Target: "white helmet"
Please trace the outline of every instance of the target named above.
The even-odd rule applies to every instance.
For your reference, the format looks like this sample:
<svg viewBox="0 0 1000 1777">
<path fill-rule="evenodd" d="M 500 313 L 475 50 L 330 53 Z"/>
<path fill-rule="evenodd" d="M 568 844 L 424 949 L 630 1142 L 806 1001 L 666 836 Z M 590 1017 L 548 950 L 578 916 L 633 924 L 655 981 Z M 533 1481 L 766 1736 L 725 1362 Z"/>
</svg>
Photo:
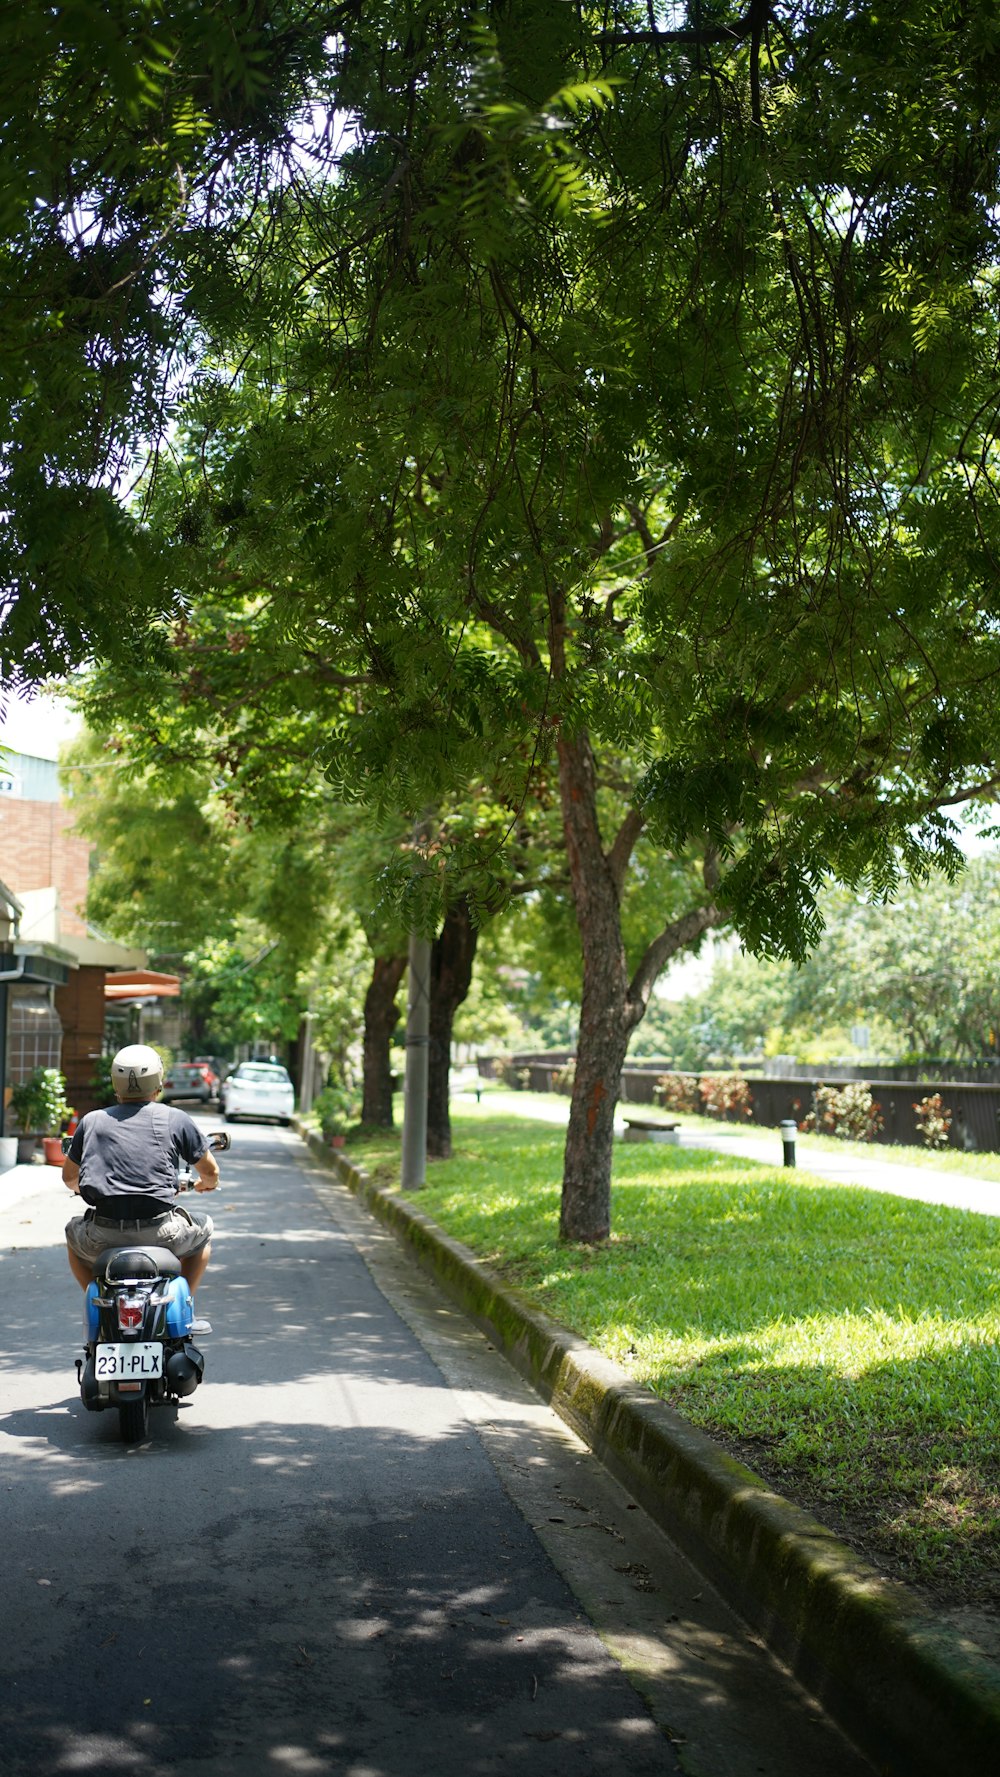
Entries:
<svg viewBox="0 0 1000 1777">
<path fill-rule="evenodd" d="M 157 1052 L 149 1046 L 135 1044 L 124 1047 L 114 1056 L 111 1066 L 112 1084 L 117 1097 L 125 1102 L 141 1102 L 153 1099 L 163 1086 L 163 1064 Z"/>
</svg>

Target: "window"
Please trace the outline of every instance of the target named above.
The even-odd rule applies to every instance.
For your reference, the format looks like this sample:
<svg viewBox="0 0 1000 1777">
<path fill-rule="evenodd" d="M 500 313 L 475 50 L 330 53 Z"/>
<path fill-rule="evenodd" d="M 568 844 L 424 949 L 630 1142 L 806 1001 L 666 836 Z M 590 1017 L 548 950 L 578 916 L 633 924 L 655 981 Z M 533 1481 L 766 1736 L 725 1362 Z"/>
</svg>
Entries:
<svg viewBox="0 0 1000 1777">
<path fill-rule="evenodd" d="M 17 1084 L 29 1077 L 36 1068 L 60 1068 L 63 1030 L 58 1015 L 44 993 L 13 989 L 10 997 L 7 1073 L 9 1085 Z"/>
</svg>

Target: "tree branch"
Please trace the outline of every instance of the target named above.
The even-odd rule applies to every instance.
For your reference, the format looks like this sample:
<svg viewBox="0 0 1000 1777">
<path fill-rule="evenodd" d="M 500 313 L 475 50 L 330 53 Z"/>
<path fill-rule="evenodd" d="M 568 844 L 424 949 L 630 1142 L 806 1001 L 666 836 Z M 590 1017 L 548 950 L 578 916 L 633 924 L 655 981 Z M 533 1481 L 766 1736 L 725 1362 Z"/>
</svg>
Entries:
<svg viewBox="0 0 1000 1777">
<path fill-rule="evenodd" d="M 616 835 L 607 857 L 608 867 L 619 898 L 622 890 L 632 853 L 645 824 L 645 818 L 636 807 L 632 807 L 628 811 Z"/>
<path fill-rule="evenodd" d="M 553 874 L 540 877 L 536 879 L 526 879 L 511 884 L 508 891 L 511 900 L 553 889 L 565 892 L 571 888 L 569 876 Z"/>
<path fill-rule="evenodd" d="M 646 45 L 655 46 L 677 44 L 681 45 L 706 46 L 716 43 L 736 45 L 759 29 L 759 6 L 752 5 L 743 17 L 732 24 L 670 30 L 655 28 L 631 31 L 609 30 L 597 34 L 597 40 L 604 49 L 628 45 Z"/>
<path fill-rule="evenodd" d="M 474 581 L 470 577 L 469 602 L 472 612 L 512 646 L 524 664 L 534 667 L 541 665 L 541 657 L 533 638 L 517 626 L 501 606 L 478 591 Z"/>
<path fill-rule="evenodd" d="M 730 916 L 713 903 L 693 909 L 663 929 L 647 948 L 629 984 L 629 999 L 635 1024 L 639 1022 L 646 1009 L 653 986 L 667 963 L 679 952 L 690 947 L 709 930 L 726 923 Z"/>
</svg>

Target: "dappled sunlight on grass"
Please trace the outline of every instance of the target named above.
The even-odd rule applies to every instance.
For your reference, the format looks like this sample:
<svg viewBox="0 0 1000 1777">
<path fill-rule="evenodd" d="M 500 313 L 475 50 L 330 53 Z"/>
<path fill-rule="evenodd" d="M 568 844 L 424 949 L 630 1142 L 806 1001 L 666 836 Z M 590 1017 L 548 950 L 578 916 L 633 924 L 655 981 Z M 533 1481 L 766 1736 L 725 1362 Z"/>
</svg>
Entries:
<svg viewBox="0 0 1000 1777">
<path fill-rule="evenodd" d="M 431 1166 L 418 1205 L 551 1314 L 584 1336 L 786 1491 L 824 1516 L 892 1570 L 952 1594 L 1000 1600 L 1000 1496 L 995 1455 L 1000 1437 L 1000 1222 L 987 1217 L 836 1184 L 706 1151 L 640 1144 L 615 1148 L 613 1238 L 598 1247 L 561 1245 L 558 1236 L 563 1130 L 487 1114 L 485 1104 L 454 1113 L 455 1157 Z"/>
</svg>

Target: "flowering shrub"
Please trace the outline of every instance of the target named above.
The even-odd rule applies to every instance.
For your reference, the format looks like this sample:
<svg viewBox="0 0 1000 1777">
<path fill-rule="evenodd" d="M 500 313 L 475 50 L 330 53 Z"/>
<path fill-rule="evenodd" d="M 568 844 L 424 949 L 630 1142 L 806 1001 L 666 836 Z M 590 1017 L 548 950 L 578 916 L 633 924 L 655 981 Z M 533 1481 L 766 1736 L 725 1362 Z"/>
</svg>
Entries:
<svg viewBox="0 0 1000 1777">
<path fill-rule="evenodd" d="M 658 1078 L 656 1084 L 656 1096 L 658 1101 L 665 1109 L 678 1113 L 688 1113 L 700 1111 L 701 1105 L 697 1078 L 691 1075 L 681 1074 L 666 1074 Z"/>
<path fill-rule="evenodd" d="M 703 1075 L 697 1085 L 704 1110 L 707 1114 L 721 1118 L 750 1118 L 752 1111 L 752 1096 L 746 1080 L 738 1074 Z"/>
<path fill-rule="evenodd" d="M 817 1086 L 814 1095 L 814 1109 L 801 1125 L 803 1130 L 830 1134 L 843 1139 L 872 1140 L 883 1127 L 881 1107 L 872 1097 L 870 1086 L 864 1082 L 847 1082 L 843 1087 Z"/>
<path fill-rule="evenodd" d="M 531 1077 L 530 1069 L 526 1067 L 516 1067 L 511 1059 L 505 1059 L 498 1068 L 499 1076 L 504 1085 L 514 1090 L 529 1090 Z"/>
<path fill-rule="evenodd" d="M 940 1094 L 935 1092 L 912 1104 L 916 1115 L 916 1127 L 928 1147 L 936 1149 L 948 1146 L 952 1117 L 950 1109 L 944 1105 Z"/>
</svg>

